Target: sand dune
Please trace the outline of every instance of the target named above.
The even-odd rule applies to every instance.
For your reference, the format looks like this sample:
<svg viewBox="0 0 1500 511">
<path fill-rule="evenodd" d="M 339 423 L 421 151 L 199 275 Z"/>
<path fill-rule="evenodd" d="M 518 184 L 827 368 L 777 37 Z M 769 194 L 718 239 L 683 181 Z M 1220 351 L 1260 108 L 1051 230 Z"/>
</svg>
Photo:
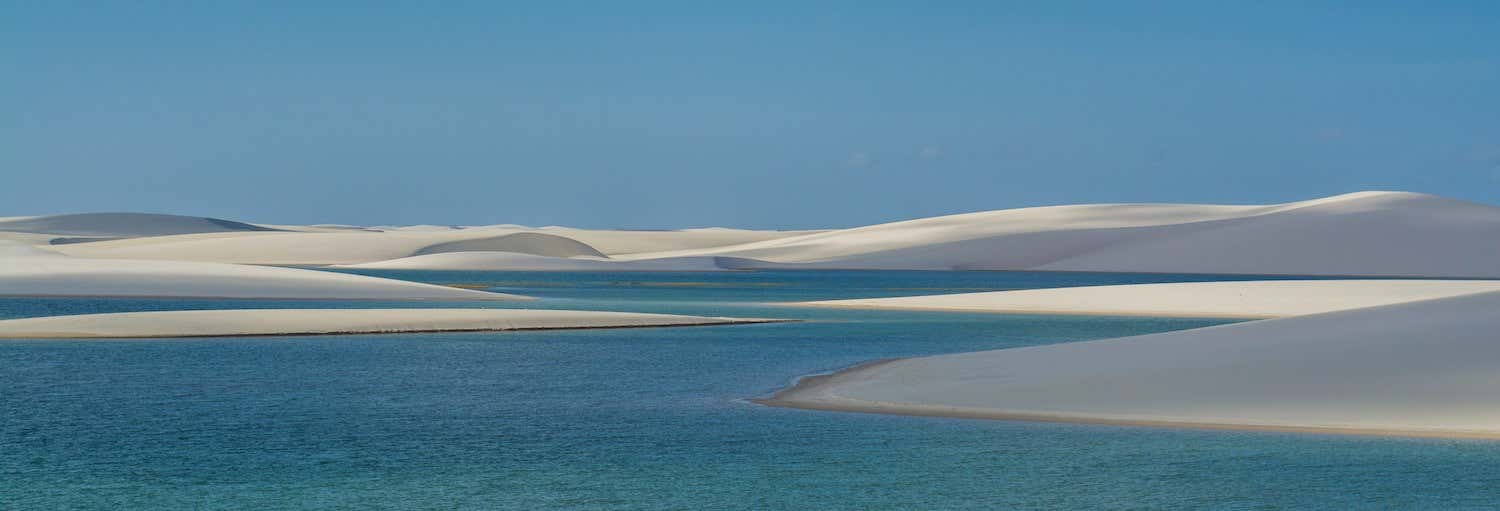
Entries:
<svg viewBox="0 0 1500 511">
<path fill-rule="evenodd" d="M 120 238 L 213 232 L 271 231 L 275 229 L 258 225 L 214 218 L 142 213 L 84 213 L 5 219 L 0 219 L 0 231 L 50 234 L 61 236 L 104 237 L 116 237 Z"/>
<path fill-rule="evenodd" d="M 1311 314 L 1494 291 L 1500 291 L 1500 281 L 1472 280 L 1287 280 L 1283 281 L 1236 281 L 1096 286 L 884 298 L 802 302 L 791 305 L 849 308 L 968 311 L 1020 313 L 1221 317 L 1272 317 Z"/>
<path fill-rule="evenodd" d="M 655 231 L 631 230 L 594 230 L 559 227 L 545 227 L 538 231 L 574 239 L 589 245 L 610 256 L 720 247 L 812 234 L 824 231 L 776 231 L 712 228 Z"/>
<path fill-rule="evenodd" d="M 110 241 L 60 246 L 57 250 L 73 255 L 84 257 L 222 262 L 246 264 L 299 265 L 349 264 L 407 257 L 425 250 L 455 250 L 467 243 L 493 250 L 540 251 L 545 255 L 579 252 L 576 242 L 560 238 L 554 239 L 557 243 L 540 242 L 536 237 L 509 238 L 507 232 L 450 230 L 427 232 L 302 232 L 252 233 L 237 235 L 192 235 Z"/>
<path fill-rule="evenodd" d="M 1500 314 L 1500 291 L 1462 296 L 1118 339 L 898 360 L 810 380 L 769 400 L 770 404 L 820 409 L 976 417 L 1427 435 L 1500 437 Z"/>
<path fill-rule="evenodd" d="M 724 271 L 750 266 L 758 266 L 757 262 L 733 258 L 711 256 L 629 260 L 577 257 L 573 258 L 551 257 L 505 252 L 452 252 L 349 265 L 340 265 L 333 268 L 370 269 L 457 270 L 480 271 Z"/>
<path fill-rule="evenodd" d="M 1037 207 L 945 216 L 831 231 L 796 232 L 695 229 L 672 231 L 585 230 L 560 227 L 529 228 L 512 225 L 469 227 L 417 226 L 382 232 L 332 228 L 283 228 L 293 232 L 216 231 L 60 245 L 58 251 L 85 257 L 174 260 L 290 265 L 352 265 L 452 251 L 510 252 L 553 257 L 607 256 L 612 260 L 657 261 L 644 266 L 667 270 L 665 261 L 681 262 L 683 271 L 702 267 L 706 257 L 726 257 L 743 264 L 736 269 L 821 269 L 1034 270 L 1309 275 L 1448 277 L 1500 277 L 1500 208 L 1427 195 L 1399 192 L 1363 192 L 1292 203 L 1257 206 L 1165 204 L 1116 204 Z M 49 216 L 0 221 L 36 227 Z M 199 227 L 214 225 L 212 219 L 197 219 Z M 116 232 L 124 229 L 94 229 L 87 233 Z M 537 264 L 550 270 L 566 264 Z"/>
<path fill-rule="evenodd" d="M 808 268 L 966 270 L 1036 270 L 1458 277 L 1500 277 L 1500 215 L 1500 208 L 1427 195 L 1399 192 L 1362 192 L 1314 200 L 1265 206 L 1159 205 L 1141 204 L 1060 206 L 993 211 L 914 220 L 708 249 L 627 255 L 623 258 L 652 258 L 717 255 L 762 260 L 786 266 Z"/>
<path fill-rule="evenodd" d="M 139 312 L 42 317 L 0 321 L 0 338 L 110 338 L 244 336 L 464 331 L 486 331 L 715 325 L 771 322 L 776 320 L 590 311 L 491 309 L 246 309 L 226 310 Z"/>
<path fill-rule="evenodd" d="M 281 265 L 326 265 L 367 263 L 435 253 L 465 251 L 501 251 L 553 257 L 593 256 L 600 257 L 623 251 L 676 249 L 682 247 L 703 247 L 792 234 L 769 231 L 707 230 L 681 231 L 597 231 L 557 228 L 537 230 L 502 226 L 487 226 L 458 229 L 391 231 L 387 232 L 320 229 L 315 231 L 210 233 L 114 240 L 60 246 L 57 250 L 83 257 L 172 260 Z"/>
<path fill-rule="evenodd" d="M 22 244 L 0 242 L 0 295 L 24 296 L 196 297 L 304 299 L 441 299 L 474 300 L 519 299 L 523 297 L 395 280 L 310 270 L 212 263 L 78 258 Z"/>
<path fill-rule="evenodd" d="M 523 254 L 548 257 L 571 257 L 580 256 L 605 257 L 602 253 L 587 244 L 565 237 L 543 233 L 522 232 L 489 237 L 470 239 L 434 244 L 416 250 L 412 255 L 419 256 L 434 254 L 461 252 L 488 251 Z"/>
</svg>

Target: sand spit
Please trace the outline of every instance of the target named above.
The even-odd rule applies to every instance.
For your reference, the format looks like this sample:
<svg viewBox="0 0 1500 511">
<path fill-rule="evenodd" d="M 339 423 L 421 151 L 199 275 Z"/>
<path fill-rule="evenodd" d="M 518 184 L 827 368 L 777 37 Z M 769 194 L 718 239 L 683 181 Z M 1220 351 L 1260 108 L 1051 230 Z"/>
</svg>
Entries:
<svg viewBox="0 0 1500 511">
<path fill-rule="evenodd" d="M 783 320 L 590 311 L 491 309 L 241 309 L 237 310 L 211 310 L 113 313 L 0 320 L 0 338 L 152 338 L 395 333 L 493 331 L 722 325 L 775 322 Z"/>
<path fill-rule="evenodd" d="M 801 302 L 788 305 L 847 308 L 909 310 L 943 310 L 977 312 L 1046 314 L 1131 315 L 1167 317 L 1191 317 L 1258 318 L 1312 314 L 1455 296 L 1500 290 L 1500 281 L 1487 280 L 1296 280 L 1204 282 L 1077 287 L 884 298 Z"/>
<path fill-rule="evenodd" d="M 311 270 L 214 263 L 166 261 L 101 259 L 73 257 L 19 243 L 0 243 L 0 295 L 13 296 L 159 297 L 190 298 L 341 299 L 398 300 L 419 299 L 448 300 L 503 300 L 528 299 L 521 296 L 485 292 L 396 280 Z"/>
<path fill-rule="evenodd" d="M 1244 429 L 1431 436 L 1500 438 L 1500 315 L 1500 291 L 1124 338 L 897 360 L 848 370 L 824 378 L 813 378 L 768 400 L 768 404 L 818 409 L 945 416 Z"/>
</svg>

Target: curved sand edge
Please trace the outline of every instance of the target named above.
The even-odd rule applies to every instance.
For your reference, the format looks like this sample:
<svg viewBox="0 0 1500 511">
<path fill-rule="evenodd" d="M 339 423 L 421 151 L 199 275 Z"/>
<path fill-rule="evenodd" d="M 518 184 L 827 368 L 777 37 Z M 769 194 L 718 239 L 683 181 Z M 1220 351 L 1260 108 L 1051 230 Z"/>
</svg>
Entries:
<svg viewBox="0 0 1500 511">
<path fill-rule="evenodd" d="M 361 275 L 302 269 L 217 263 L 83 258 L 26 245 L 0 241 L 0 295 L 38 297 L 225 298 L 248 299 L 325 299 L 416 300 L 525 300 L 529 297 Z"/>
<path fill-rule="evenodd" d="M 694 326 L 786 322 L 791 320 L 752 318 L 709 317 L 659 314 L 592 311 L 499 309 L 237 309 L 231 310 L 158 311 L 60 316 L 0 320 L 0 338 L 37 339 L 151 338 L 320 335 L 437 332 L 460 332 Z"/>
<path fill-rule="evenodd" d="M 1351 280 L 1284 280 L 1195 282 L 1113 285 L 1058 288 L 786 303 L 790 306 L 891 310 L 915 310 L 1025 314 L 1232 318 L 1268 318 L 1322 313 L 1466 295 L 1500 290 L 1500 280 Z"/>
<path fill-rule="evenodd" d="M 1500 432 L 1475 431 L 1340 427 L 1174 420 L 1083 414 L 1025 412 L 983 408 L 884 402 L 842 397 L 832 392 L 840 383 L 861 379 L 883 366 L 914 358 L 889 358 L 867 361 L 842 370 L 799 377 L 793 385 L 779 390 L 769 397 L 749 399 L 753 403 L 772 407 L 807 410 L 929 417 L 1104 425 L 1230 431 L 1244 431 L 1428 438 L 1500 440 Z"/>
<path fill-rule="evenodd" d="M 930 416 L 1197 428 L 1459 438 L 1500 439 L 1500 341 L 1493 332 L 1500 331 L 1500 292 L 1483 293 L 1138 336 L 882 361 L 806 379 L 760 403 L 794 408 Z"/>
</svg>

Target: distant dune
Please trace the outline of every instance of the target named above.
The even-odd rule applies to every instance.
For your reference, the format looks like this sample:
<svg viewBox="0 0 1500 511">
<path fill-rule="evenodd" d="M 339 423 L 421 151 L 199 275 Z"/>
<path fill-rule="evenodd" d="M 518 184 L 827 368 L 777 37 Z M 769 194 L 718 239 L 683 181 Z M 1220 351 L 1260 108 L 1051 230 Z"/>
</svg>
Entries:
<svg viewBox="0 0 1500 511">
<path fill-rule="evenodd" d="M 114 338 L 350 334 L 417 332 L 486 331 L 719 325 L 770 322 L 775 320 L 591 311 L 494 309 L 246 309 L 112 313 L 0 320 L 0 338 Z"/>
<path fill-rule="evenodd" d="M 216 232 L 272 231 L 277 229 L 252 224 L 214 218 L 142 213 L 82 213 L 58 215 L 0 219 L 0 231 L 49 234 L 61 236 L 104 237 L 133 237 Z"/>
<path fill-rule="evenodd" d="M 413 252 L 413 256 L 459 252 L 493 251 L 551 257 L 573 257 L 577 256 L 604 257 L 603 253 L 588 245 L 570 238 L 550 234 L 529 232 L 521 232 L 490 237 L 460 240 L 429 245 Z"/>
<path fill-rule="evenodd" d="M 11 242 L 0 242 L 0 295 L 23 296 L 182 297 L 301 299 L 425 299 L 480 300 L 525 299 L 521 296 L 490 293 L 396 280 L 309 270 L 215 263 L 79 258 Z"/>
<path fill-rule="evenodd" d="M 667 231 L 590 230 L 561 227 L 528 228 L 509 224 L 473 227 L 413 226 L 382 231 L 341 226 L 277 226 L 282 232 L 265 232 L 269 227 L 210 219 L 145 215 L 138 222 L 116 213 L 0 219 L 0 238 L 30 242 L 74 236 L 102 236 L 130 238 L 58 245 L 58 251 L 82 257 L 200 261 L 282 265 L 360 265 L 388 261 L 387 267 L 450 266 L 461 259 L 470 268 L 563 269 L 574 263 L 514 259 L 497 266 L 477 263 L 484 257 L 396 260 L 445 252 L 505 252 L 547 257 L 641 261 L 612 267 L 691 270 L 704 269 L 706 261 L 732 261 L 734 269 L 1020 270 L 1427 277 L 1500 277 L 1500 208 L 1421 194 L 1401 192 L 1363 192 L 1274 205 L 1109 204 L 1052 206 L 969 213 L 829 231 L 752 231 L 716 228 Z"/>
<path fill-rule="evenodd" d="M 1114 271 L 1129 272 L 1459 277 L 1500 277 L 1500 212 L 1500 208 L 1427 195 L 1399 192 L 1365 192 L 1270 206 L 1160 205 L 1146 204 L 1053 206 L 983 212 L 906 221 L 709 249 L 630 255 L 625 259 L 717 255 L 769 261 L 784 267 L 862 269 Z"/>
<path fill-rule="evenodd" d="M 1480 436 L 1500 439 L 1500 314 L 1500 291 L 1462 296 L 1117 339 L 897 360 L 809 380 L 768 400 L 769 404 L 819 409 L 990 418 L 1442 436 Z"/>
<path fill-rule="evenodd" d="M 1490 280 L 1275 280 L 1271 281 L 1230 281 L 1096 286 L 884 298 L 802 302 L 791 305 L 849 308 L 927 310 L 1052 314 L 1127 315 L 1206 317 L 1273 317 L 1311 314 L 1494 291 L 1500 291 L 1500 281 Z"/>
<path fill-rule="evenodd" d="M 553 257 L 601 257 L 621 251 L 674 249 L 685 247 L 704 247 L 793 234 L 770 231 L 708 230 L 676 231 L 595 231 L 558 228 L 540 230 L 510 226 L 491 226 L 456 229 L 419 229 L 381 232 L 334 228 L 300 229 L 293 226 L 280 226 L 288 232 L 257 232 L 205 233 L 78 243 L 57 247 L 62 252 L 83 257 L 172 260 L 282 265 L 326 265 L 367 263 L 435 253 L 469 251 L 504 252 Z"/>
</svg>

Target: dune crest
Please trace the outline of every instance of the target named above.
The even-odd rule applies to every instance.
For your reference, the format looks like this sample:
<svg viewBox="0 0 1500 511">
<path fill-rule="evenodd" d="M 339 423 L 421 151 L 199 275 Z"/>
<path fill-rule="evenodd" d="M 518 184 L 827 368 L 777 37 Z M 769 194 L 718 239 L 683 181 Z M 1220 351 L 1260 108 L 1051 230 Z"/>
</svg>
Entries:
<svg viewBox="0 0 1500 511">
<path fill-rule="evenodd" d="M 1116 204 L 1053 206 L 981 212 L 905 221 L 708 249 L 629 255 L 622 258 L 653 258 L 715 255 L 762 260 L 787 268 L 959 270 L 1023 270 L 1369 276 L 1500 277 L 1500 227 L 1500 208 L 1421 194 L 1402 192 L 1361 192 L 1305 201 L 1263 206 L 1156 204 Z"/>
</svg>

